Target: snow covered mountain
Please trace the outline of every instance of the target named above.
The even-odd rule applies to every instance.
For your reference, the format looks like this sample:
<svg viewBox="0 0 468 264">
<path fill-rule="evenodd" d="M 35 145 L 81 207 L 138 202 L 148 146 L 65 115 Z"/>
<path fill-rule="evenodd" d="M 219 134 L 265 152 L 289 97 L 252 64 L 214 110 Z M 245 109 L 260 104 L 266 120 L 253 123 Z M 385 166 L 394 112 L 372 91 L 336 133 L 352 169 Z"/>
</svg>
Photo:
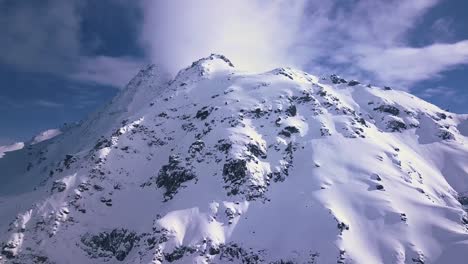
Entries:
<svg viewBox="0 0 468 264">
<path fill-rule="evenodd" d="M 259 74 L 238 71 L 228 59 L 220 55 L 211 55 L 183 70 L 172 80 L 154 65 L 142 70 L 112 102 L 80 124 L 51 139 L 6 154 L 0 161 L 0 263 L 316 263 L 468 263 L 468 116 L 450 113 L 405 92 L 366 85 L 334 75 L 320 78 L 289 68 L 282 68 Z"/>
</svg>

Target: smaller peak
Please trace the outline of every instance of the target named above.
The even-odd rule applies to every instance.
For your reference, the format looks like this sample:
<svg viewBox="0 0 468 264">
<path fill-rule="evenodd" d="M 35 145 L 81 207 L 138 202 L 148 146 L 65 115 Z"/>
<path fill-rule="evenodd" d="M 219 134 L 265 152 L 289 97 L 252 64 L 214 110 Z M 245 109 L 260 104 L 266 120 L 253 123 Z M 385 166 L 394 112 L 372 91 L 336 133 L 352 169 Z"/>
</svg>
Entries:
<svg viewBox="0 0 468 264">
<path fill-rule="evenodd" d="M 163 83 L 161 82 L 166 82 L 170 80 L 170 74 L 167 73 L 167 71 L 163 70 L 163 68 L 155 64 L 147 64 L 146 66 L 142 67 L 140 71 L 131 79 L 127 86 L 127 88 L 132 87 L 139 86 L 143 83 L 154 82 Z"/>
<path fill-rule="evenodd" d="M 266 73 L 266 74 L 277 75 L 282 75 L 288 79 L 303 82 L 318 82 L 318 78 L 303 71 L 291 68 L 292 67 L 279 67 L 267 72 Z"/>
<path fill-rule="evenodd" d="M 289 67 L 278 67 L 280 68 L 276 68 L 268 72 L 267 73 L 267 74 L 278 75 L 282 75 L 292 80 L 294 80 L 294 74 L 293 70 Z"/>
<path fill-rule="evenodd" d="M 329 78 L 332 83 L 335 84 L 348 83 L 348 81 L 336 74 L 331 74 Z"/>
<path fill-rule="evenodd" d="M 345 79 L 336 74 L 332 74 L 327 78 L 328 77 L 321 78 L 324 80 L 329 80 L 334 84 L 346 84 L 349 86 L 355 86 L 361 84 L 361 82 L 357 80 L 354 79 L 348 80 Z"/>
<path fill-rule="evenodd" d="M 160 71 L 158 66 L 155 64 L 148 64 L 143 67 L 142 67 L 135 77 L 141 77 L 150 75 L 154 75 L 159 71 Z"/>
</svg>

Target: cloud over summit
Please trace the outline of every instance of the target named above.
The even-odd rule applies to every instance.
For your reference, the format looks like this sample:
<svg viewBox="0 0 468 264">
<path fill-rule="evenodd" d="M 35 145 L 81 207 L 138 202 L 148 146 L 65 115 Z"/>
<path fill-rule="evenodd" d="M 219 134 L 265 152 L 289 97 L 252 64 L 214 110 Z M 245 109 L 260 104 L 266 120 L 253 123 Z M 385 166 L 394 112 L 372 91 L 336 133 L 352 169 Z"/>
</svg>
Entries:
<svg viewBox="0 0 468 264">
<path fill-rule="evenodd" d="M 328 1 L 304 0 L 286 1 L 282 0 L 270 1 L 257 0 L 249 1 L 206 0 L 197 2 L 181 0 L 169 1 L 154 1 L 146 0 L 141 2 L 144 17 L 141 35 L 141 40 L 151 60 L 164 65 L 173 73 L 197 59 L 211 53 L 222 53 L 246 70 L 265 70 L 280 66 L 293 66 L 318 74 L 336 72 L 353 77 L 375 82 L 391 83 L 405 87 L 419 81 L 435 77 L 443 71 L 468 62 L 466 55 L 468 48 L 465 41 L 444 44 L 432 43 L 414 48 L 409 41 L 411 36 L 425 14 L 440 2 L 436 0 L 393 1 Z"/>
<path fill-rule="evenodd" d="M 261 71 L 281 66 L 293 66 L 315 74 L 338 73 L 348 77 L 381 84 L 391 83 L 402 88 L 409 87 L 415 83 L 437 77 L 445 71 L 468 63 L 468 46 L 466 40 L 455 38 L 450 26 L 454 23 L 453 19 L 440 17 L 431 24 L 427 31 L 437 35 L 420 45 L 412 44 L 412 39 L 417 38 L 416 30 L 427 13 L 439 5 L 442 0 L 386 1 L 360 0 L 325 1 L 313 0 L 202 0 L 198 1 L 182 0 L 161 1 L 139 0 L 133 2 L 104 0 L 99 5 L 92 1 L 67 1 L 47 0 L 40 4 L 0 0 L 0 19 L 5 41 L 0 44 L 0 63 L 7 64 L 24 71 L 53 73 L 77 80 L 120 87 L 143 65 L 149 62 L 160 64 L 173 74 L 193 61 L 213 53 L 223 53 L 239 67 L 246 70 Z M 106 25 L 99 32 L 97 24 L 89 25 L 90 21 Z M 104 13 L 106 5 L 113 12 Z"/>
</svg>

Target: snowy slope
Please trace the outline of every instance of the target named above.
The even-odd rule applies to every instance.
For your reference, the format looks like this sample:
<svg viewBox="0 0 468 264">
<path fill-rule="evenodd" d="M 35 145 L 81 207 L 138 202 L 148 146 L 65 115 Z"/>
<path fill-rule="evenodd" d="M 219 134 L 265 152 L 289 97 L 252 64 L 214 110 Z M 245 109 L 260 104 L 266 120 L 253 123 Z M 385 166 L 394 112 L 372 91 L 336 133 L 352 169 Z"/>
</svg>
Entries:
<svg viewBox="0 0 468 264">
<path fill-rule="evenodd" d="M 254 74 L 238 71 L 226 57 L 212 55 L 193 63 L 171 80 L 154 66 L 143 69 L 111 103 L 77 126 L 52 139 L 6 154 L 0 161 L 0 241 L 2 249 L 1 263 L 466 263 L 468 257 L 468 116 L 449 113 L 410 94 L 388 88 L 371 87 L 335 76 L 320 78 L 289 68 L 276 69 L 262 74 Z"/>
</svg>

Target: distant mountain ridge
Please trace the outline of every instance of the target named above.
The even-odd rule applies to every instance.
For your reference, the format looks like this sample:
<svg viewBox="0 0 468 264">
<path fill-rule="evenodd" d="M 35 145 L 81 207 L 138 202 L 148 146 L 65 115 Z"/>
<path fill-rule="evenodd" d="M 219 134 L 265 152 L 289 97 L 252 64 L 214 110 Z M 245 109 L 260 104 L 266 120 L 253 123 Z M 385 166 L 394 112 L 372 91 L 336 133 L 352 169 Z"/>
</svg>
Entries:
<svg viewBox="0 0 468 264">
<path fill-rule="evenodd" d="M 290 68 L 280 68 L 260 74 L 239 71 L 229 59 L 221 55 L 213 54 L 182 70 L 172 79 L 155 65 L 146 66 L 110 103 L 81 123 L 46 141 L 7 153 L 0 161 L 0 263 L 324 263 L 464 263 L 468 257 L 468 116 L 448 112 L 408 93 L 387 87 L 376 87 L 336 76 L 318 77 Z"/>
</svg>

